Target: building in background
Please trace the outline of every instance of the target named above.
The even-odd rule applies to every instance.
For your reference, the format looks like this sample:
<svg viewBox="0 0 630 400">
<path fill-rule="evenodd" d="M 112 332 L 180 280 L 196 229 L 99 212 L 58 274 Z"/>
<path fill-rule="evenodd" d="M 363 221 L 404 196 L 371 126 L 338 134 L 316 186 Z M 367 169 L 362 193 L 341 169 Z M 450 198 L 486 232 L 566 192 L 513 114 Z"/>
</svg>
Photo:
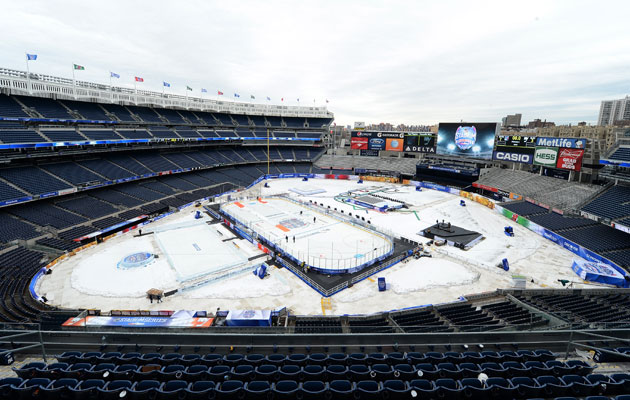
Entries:
<svg viewBox="0 0 630 400">
<path fill-rule="evenodd" d="M 556 123 L 552 122 L 543 121 L 540 119 L 535 119 L 535 120 L 528 122 L 527 127 L 528 129 L 541 128 L 550 127 L 554 127 Z"/>
<path fill-rule="evenodd" d="M 520 127 L 521 125 L 522 114 L 519 113 L 511 115 L 507 115 L 506 117 L 502 118 L 502 127 Z"/>
<path fill-rule="evenodd" d="M 616 122 L 621 121 L 630 121 L 630 96 L 626 96 L 624 99 L 602 101 L 601 103 L 598 120 L 598 125 L 602 126 L 615 125 Z"/>
</svg>

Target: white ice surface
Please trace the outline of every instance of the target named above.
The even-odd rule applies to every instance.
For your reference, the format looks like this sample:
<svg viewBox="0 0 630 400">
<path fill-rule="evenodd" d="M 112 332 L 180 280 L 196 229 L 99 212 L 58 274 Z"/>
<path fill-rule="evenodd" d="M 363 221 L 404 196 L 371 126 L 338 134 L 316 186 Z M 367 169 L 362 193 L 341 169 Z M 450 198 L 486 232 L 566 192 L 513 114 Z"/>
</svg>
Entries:
<svg viewBox="0 0 630 400">
<path fill-rule="evenodd" d="M 350 314 L 369 313 L 426 304 L 454 301 L 463 295 L 510 287 L 512 274 L 526 275 L 529 288 L 548 287 L 561 288 L 558 279 L 576 280 L 570 266 L 575 255 L 480 204 L 467 200 L 467 207 L 459 206 L 460 197 L 432 190 L 416 192 L 415 188 L 383 183 L 330 180 L 317 180 L 314 184 L 327 192 L 310 196 L 302 196 L 289 192 L 290 188 L 310 183 L 299 179 L 271 180 L 268 188 L 256 188 L 254 196 L 261 195 L 287 194 L 305 201 L 310 199 L 347 212 L 364 214 L 375 226 L 398 232 L 404 236 L 426 242 L 417 232 L 443 219 L 463 228 L 478 231 L 487 238 L 468 251 L 446 246 L 432 248 L 433 258 L 423 258 L 394 266 L 354 285 L 332 297 L 333 310 L 326 314 Z M 262 280 L 250 273 L 167 298 L 160 305 L 150 304 L 143 297 L 145 291 L 152 287 L 160 288 L 177 286 L 176 276 L 162 257 L 149 267 L 134 271 L 116 271 L 115 264 L 125 255 L 138 251 L 149 251 L 150 237 L 133 238 L 131 232 L 87 250 L 55 266 L 51 275 L 46 275 L 40 280 L 39 293 L 53 295 L 52 304 L 71 308 L 128 309 L 271 309 L 286 306 L 295 314 L 321 314 L 321 296 L 287 270 L 271 268 L 268 277 Z M 367 212 L 335 199 L 338 194 L 359 188 L 386 188 L 389 196 L 411 204 L 411 209 L 382 214 L 374 211 Z M 191 208 L 165 218 L 144 228 L 190 221 L 195 210 Z M 379 293 L 376 281 L 379 276 L 385 276 L 389 289 Z M 494 266 L 503 258 L 508 258 L 510 265 L 509 273 Z M 514 227 L 515 237 L 508 237 L 503 234 L 503 226 Z M 331 235 L 341 239 L 341 234 L 331 227 Z"/>
</svg>

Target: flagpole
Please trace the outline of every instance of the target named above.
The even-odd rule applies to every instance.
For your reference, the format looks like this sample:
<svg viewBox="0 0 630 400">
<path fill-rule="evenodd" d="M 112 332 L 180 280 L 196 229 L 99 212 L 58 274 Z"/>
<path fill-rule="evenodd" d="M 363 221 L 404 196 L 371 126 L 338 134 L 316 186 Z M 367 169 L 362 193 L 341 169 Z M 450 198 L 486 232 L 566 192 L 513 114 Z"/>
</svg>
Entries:
<svg viewBox="0 0 630 400">
<path fill-rule="evenodd" d="M 32 94 L 32 88 L 30 78 L 29 60 L 28 54 L 26 54 L 26 59 L 27 77 L 27 85 L 29 94 Z"/>
<path fill-rule="evenodd" d="M 76 84 L 74 68 L 74 63 L 72 66 L 73 85 L 73 94 L 75 101 L 77 97 L 76 94 Z"/>
<path fill-rule="evenodd" d="M 270 143 L 270 131 L 268 127 L 267 130 L 267 175 L 271 174 L 270 173 L 270 155 L 269 151 Z"/>
</svg>

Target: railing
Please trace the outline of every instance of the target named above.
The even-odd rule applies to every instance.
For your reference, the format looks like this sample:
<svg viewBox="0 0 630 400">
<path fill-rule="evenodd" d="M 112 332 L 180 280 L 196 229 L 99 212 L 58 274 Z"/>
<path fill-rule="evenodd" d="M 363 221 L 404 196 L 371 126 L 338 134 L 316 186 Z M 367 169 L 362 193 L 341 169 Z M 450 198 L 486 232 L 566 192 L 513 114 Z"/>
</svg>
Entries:
<svg viewBox="0 0 630 400">
<path fill-rule="evenodd" d="M 15 353 L 21 353 L 37 347 L 41 348 L 41 354 L 45 363 L 47 361 L 47 357 L 42 335 L 40 324 L 34 323 L 4 323 L 0 325 L 0 344 L 4 345 L 8 344 L 14 347 L 14 343 L 20 343 L 15 348 L 0 351 L 0 358 L 9 356 L 10 358 Z"/>
</svg>

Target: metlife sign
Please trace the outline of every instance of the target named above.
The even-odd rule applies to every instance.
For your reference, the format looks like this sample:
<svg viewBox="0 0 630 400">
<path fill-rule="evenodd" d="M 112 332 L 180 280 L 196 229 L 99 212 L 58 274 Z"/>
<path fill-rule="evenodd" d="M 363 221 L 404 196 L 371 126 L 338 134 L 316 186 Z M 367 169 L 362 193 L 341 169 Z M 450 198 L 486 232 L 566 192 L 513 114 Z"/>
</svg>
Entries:
<svg viewBox="0 0 630 400">
<path fill-rule="evenodd" d="M 536 147 L 554 147 L 563 148 L 584 149 L 586 145 L 586 139 L 580 138 L 570 138 L 548 137 L 536 137 Z"/>
<path fill-rule="evenodd" d="M 506 151 L 495 151 L 493 155 L 493 159 L 503 161 L 523 163 L 528 164 L 532 164 L 533 160 L 533 154 L 505 152 Z"/>
<path fill-rule="evenodd" d="M 557 162 L 558 154 L 558 148 L 554 147 L 537 147 L 535 151 L 534 158 L 534 165 L 541 165 L 550 167 L 555 168 Z"/>
</svg>

